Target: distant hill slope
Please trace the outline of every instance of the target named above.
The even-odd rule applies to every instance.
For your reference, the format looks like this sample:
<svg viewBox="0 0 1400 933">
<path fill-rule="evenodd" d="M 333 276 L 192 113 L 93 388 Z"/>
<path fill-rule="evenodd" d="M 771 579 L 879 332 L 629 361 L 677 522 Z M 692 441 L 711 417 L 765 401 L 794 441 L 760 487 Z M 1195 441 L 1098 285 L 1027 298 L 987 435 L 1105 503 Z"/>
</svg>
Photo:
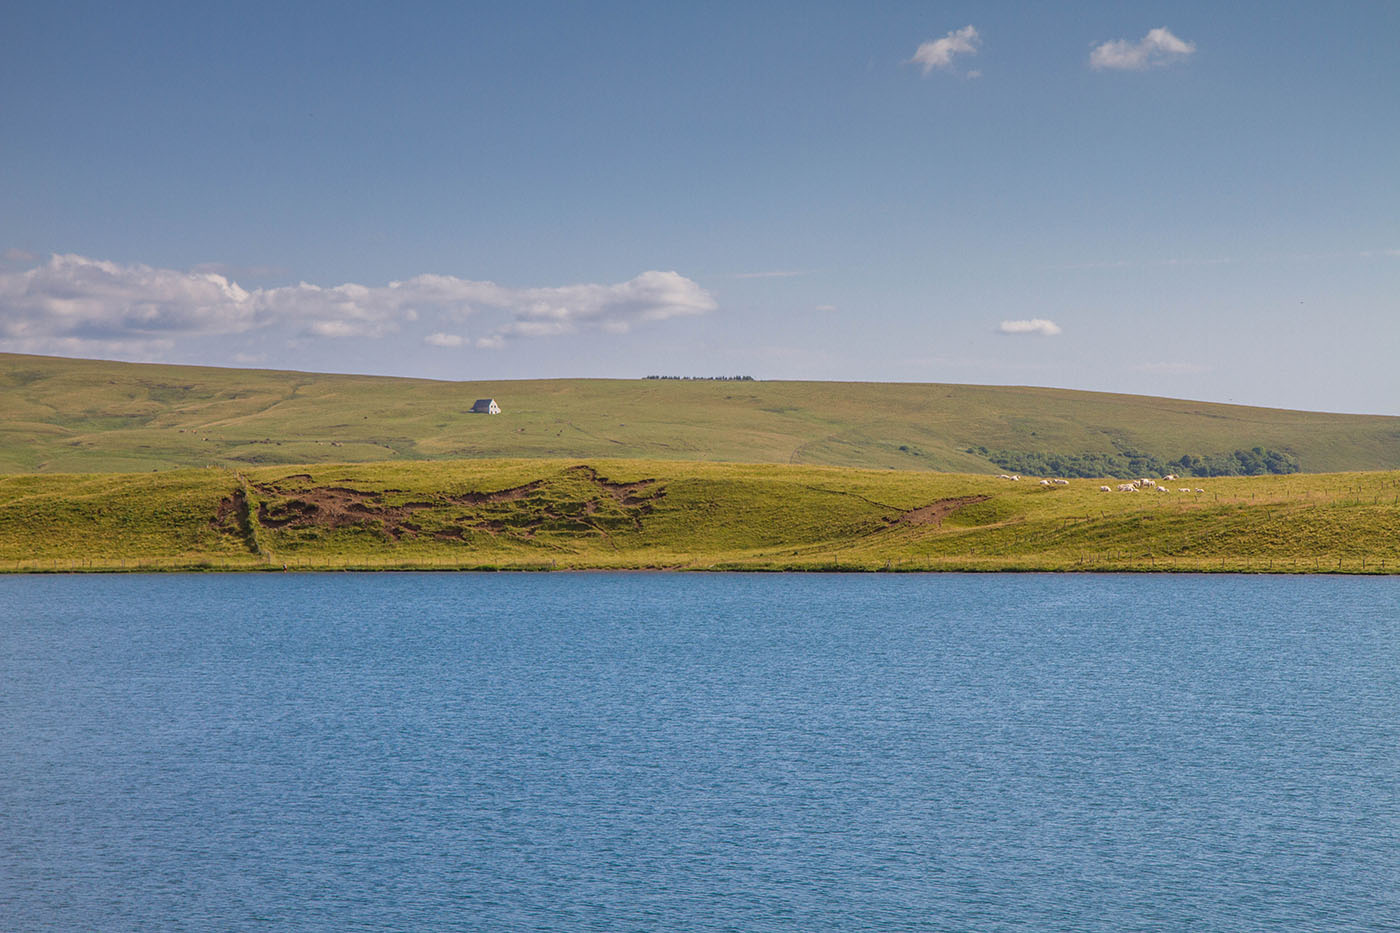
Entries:
<svg viewBox="0 0 1400 933">
<path fill-rule="evenodd" d="M 998 472 L 997 466 L 968 448 L 1078 456 L 1136 450 L 1167 460 L 1186 454 L 1212 455 L 1255 446 L 1287 452 L 1308 472 L 1400 468 L 1400 417 L 1315 413 L 1057 389 L 897 383 L 755 382 L 572 379 L 465 382 L 125 363 L 0 354 L 0 472 L 144 471 L 186 466 L 372 461 L 394 459 L 593 457 L 812 464 L 970 472 Z M 505 414 L 494 416 L 468 413 L 475 399 L 495 397 Z"/>
</svg>

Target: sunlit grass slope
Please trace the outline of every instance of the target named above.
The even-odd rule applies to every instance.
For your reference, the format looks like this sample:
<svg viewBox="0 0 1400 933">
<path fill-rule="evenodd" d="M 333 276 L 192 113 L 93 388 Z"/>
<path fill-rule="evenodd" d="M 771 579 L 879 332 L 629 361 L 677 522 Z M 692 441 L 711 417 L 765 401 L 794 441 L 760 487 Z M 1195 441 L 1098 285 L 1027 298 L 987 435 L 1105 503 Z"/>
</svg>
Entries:
<svg viewBox="0 0 1400 933">
<path fill-rule="evenodd" d="M 567 460 L 484 460 L 188 470 L 138 474 L 0 476 L 0 570 L 131 569 L 501 568 L 505 569 L 1098 570 L 1397 572 L 1400 568 L 1400 471 L 1195 480 L 1186 492 L 1101 492 L 1095 480 L 1050 487 L 983 476 L 805 466 L 571 459 Z"/>
<path fill-rule="evenodd" d="M 793 382 L 693 382 L 626 380 L 539 380 L 460 382 L 120 363 L 0 354 L 0 472 L 133 472 L 207 465 L 244 469 L 263 464 L 474 458 L 649 458 L 666 460 L 814 464 L 960 472 L 1000 472 L 985 459 L 965 452 L 971 447 L 1065 454 L 1110 453 L 1127 446 L 1164 459 L 1260 446 L 1292 453 L 1307 472 L 1400 468 L 1400 418 L 1302 412 L 1055 389 L 921 384 Z M 468 414 L 473 399 L 491 396 L 506 412 L 498 417 Z"/>
</svg>

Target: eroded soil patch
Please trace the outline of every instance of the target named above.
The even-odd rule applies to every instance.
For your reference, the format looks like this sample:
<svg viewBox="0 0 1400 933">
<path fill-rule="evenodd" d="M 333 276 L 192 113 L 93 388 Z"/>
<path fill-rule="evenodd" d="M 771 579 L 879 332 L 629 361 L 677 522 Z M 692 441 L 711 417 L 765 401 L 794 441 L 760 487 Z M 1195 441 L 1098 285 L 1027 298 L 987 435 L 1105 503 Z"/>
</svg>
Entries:
<svg viewBox="0 0 1400 933">
<path fill-rule="evenodd" d="M 989 500 L 990 495 L 970 495 L 939 500 L 935 502 L 903 513 L 896 521 L 900 523 L 915 525 L 932 525 L 940 528 L 944 519 L 965 506 Z"/>
<path fill-rule="evenodd" d="M 541 532 L 608 536 L 612 532 L 641 529 L 643 518 L 654 510 L 656 501 L 665 495 L 664 487 L 655 478 L 626 483 L 614 482 L 598 474 L 592 467 L 581 465 L 567 469 L 557 476 L 495 491 L 424 495 L 420 500 L 401 502 L 402 490 L 364 490 L 345 485 L 302 485 L 311 479 L 302 473 L 254 486 L 257 522 L 265 529 L 289 533 L 356 528 L 378 532 L 393 540 L 421 535 L 442 541 L 469 541 L 474 533 L 532 538 Z M 220 503 L 210 524 L 232 531 L 241 490 Z"/>
</svg>

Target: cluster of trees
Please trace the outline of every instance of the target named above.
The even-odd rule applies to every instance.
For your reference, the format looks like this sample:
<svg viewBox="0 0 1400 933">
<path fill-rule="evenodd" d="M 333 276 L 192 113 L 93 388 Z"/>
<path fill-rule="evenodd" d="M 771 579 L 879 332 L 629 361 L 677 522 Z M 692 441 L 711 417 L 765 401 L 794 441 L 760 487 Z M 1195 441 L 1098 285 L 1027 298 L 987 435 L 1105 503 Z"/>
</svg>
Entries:
<svg viewBox="0 0 1400 933">
<path fill-rule="evenodd" d="M 749 375 L 717 376 L 706 377 L 694 376 L 677 376 L 655 375 L 648 375 L 643 378 L 649 380 L 701 381 L 755 381 L 755 378 Z"/>
<path fill-rule="evenodd" d="M 968 452 L 981 456 L 1008 472 L 1037 476 L 1094 478 L 1099 477 L 1132 478 L 1146 476 L 1160 477 L 1169 473 L 1201 477 L 1298 473 L 1301 469 L 1298 458 L 1285 452 L 1257 447 L 1219 454 L 1205 455 L 1186 454 L 1174 460 L 1164 460 L 1137 450 L 1123 449 L 1115 453 L 1058 454 L 1027 451 L 992 450 L 982 446 L 968 448 Z"/>
</svg>

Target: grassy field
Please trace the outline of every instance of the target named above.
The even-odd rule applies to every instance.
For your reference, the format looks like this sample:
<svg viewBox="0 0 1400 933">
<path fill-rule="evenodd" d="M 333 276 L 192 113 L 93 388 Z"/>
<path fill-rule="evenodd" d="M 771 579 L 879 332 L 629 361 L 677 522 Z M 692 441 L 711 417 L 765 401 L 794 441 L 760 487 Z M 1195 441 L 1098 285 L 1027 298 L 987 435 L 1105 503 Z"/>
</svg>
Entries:
<svg viewBox="0 0 1400 933">
<path fill-rule="evenodd" d="M 999 473 L 990 461 L 966 452 L 970 447 L 1066 454 L 1110 453 L 1128 446 L 1165 459 L 1261 446 L 1290 452 L 1307 472 L 1400 469 L 1400 418 L 1301 412 L 1055 389 L 921 384 L 790 382 L 693 382 L 626 380 L 544 380 L 457 382 L 120 363 L 0 354 L 0 472 L 139 472 L 208 466 L 246 470 L 270 464 L 497 458 L 637 458 L 654 460 L 810 464 L 967 473 Z M 467 414 L 474 398 L 496 397 L 506 412 L 498 417 Z"/>
<path fill-rule="evenodd" d="M 976 475 L 784 465 L 690 463 L 660 460 L 515 459 L 184 470 L 141 474 L 0 475 L 0 571 L 191 569 L 438 569 L 939 570 L 1081 570 L 1395 573 L 1400 570 L 1400 471 L 1234 478 L 1171 483 L 1172 492 L 1101 492 L 1097 481 L 1078 480 L 1056 487 Z"/>
</svg>

